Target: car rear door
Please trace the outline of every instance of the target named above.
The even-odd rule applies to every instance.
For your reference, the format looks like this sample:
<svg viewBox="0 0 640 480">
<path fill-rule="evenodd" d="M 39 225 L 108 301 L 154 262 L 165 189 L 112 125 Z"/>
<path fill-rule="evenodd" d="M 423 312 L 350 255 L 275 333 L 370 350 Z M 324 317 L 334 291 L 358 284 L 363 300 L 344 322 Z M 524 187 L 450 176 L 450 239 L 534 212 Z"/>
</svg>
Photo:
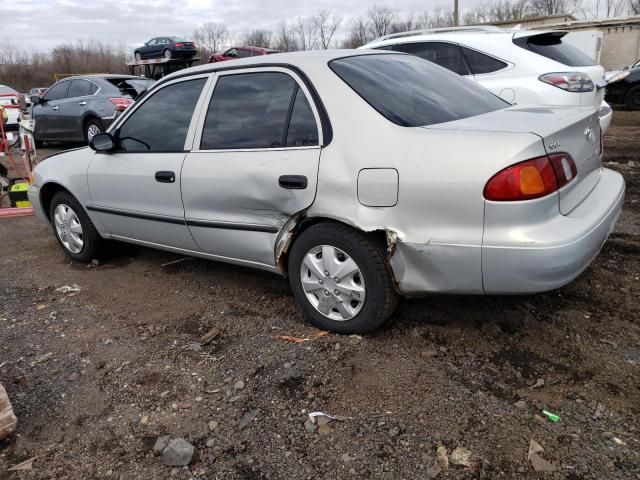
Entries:
<svg viewBox="0 0 640 480">
<path fill-rule="evenodd" d="M 59 121 L 60 105 L 66 98 L 67 92 L 70 84 L 70 80 L 63 80 L 50 87 L 39 104 L 34 105 L 32 113 L 35 121 L 35 135 L 38 140 L 56 140 L 63 134 L 64 130 Z"/>
<path fill-rule="evenodd" d="M 205 75 L 175 80 L 150 93 L 140 104 L 136 104 L 111 131 L 119 147 L 112 153 L 94 153 L 88 169 L 88 181 L 91 203 L 87 209 L 96 213 L 105 230 L 115 238 L 133 240 L 144 244 L 169 247 L 192 251 L 198 249 L 185 224 L 180 184 L 180 172 L 187 152 L 190 148 L 195 126 L 194 112 L 211 76 Z"/>
<path fill-rule="evenodd" d="M 66 99 L 60 101 L 58 115 L 61 131 L 61 135 L 66 140 L 71 140 L 84 141 L 84 132 L 83 123 L 88 106 L 88 102 L 93 94 L 98 91 L 98 86 L 89 80 L 76 78 L 71 80 Z"/>
<path fill-rule="evenodd" d="M 275 264 L 275 247 L 279 232 L 290 217 L 310 206 L 315 196 L 322 139 L 318 111 L 307 88 L 298 75 L 286 68 L 270 67 L 227 71 L 218 74 L 212 97 L 202 114 L 194 142 L 194 150 L 188 154 L 182 172 L 182 190 L 186 220 L 193 237 L 203 251 L 221 259 L 237 261 L 272 270 Z"/>
</svg>

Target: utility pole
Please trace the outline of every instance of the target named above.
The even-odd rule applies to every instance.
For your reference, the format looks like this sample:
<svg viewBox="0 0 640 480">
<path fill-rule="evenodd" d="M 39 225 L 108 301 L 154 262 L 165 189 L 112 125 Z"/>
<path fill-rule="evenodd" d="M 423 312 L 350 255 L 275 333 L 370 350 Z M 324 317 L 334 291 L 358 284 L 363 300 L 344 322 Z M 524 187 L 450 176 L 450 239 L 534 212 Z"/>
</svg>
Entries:
<svg viewBox="0 0 640 480">
<path fill-rule="evenodd" d="M 454 9 L 453 13 L 454 19 L 454 26 L 458 26 L 459 24 L 459 0 L 454 0 Z"/>
</svg>

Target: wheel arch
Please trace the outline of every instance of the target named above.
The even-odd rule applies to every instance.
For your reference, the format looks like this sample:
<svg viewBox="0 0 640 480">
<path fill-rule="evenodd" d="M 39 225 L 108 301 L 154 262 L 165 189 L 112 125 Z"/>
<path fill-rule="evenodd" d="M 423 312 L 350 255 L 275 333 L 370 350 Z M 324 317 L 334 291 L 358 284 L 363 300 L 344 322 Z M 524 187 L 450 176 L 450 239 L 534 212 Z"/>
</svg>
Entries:
<svg viewBox="0 0 640 480">
<path fill-rule="evenodd" d="M 387 251 L 387 265 L 391 271 L 389 263 L 389 252 L 391 252 L 391 245 L 389 241 L 389 231 L 382 228 L 378 228 L 370 230 L 366 230 L 350 223 L 339 219 L 327 216 L 319 216 L 307 217 L 304 212 L 292 217 L 284 226 L 276 243 L 276 266 L 283 276 L 288 277 L 288 257 L 292 246 L 300 235 L 310 227 L 322 223 L 330 223 L 342 225 L 359 232 L 363 233 L 377 243 Z"/>
<path fill-rule="evenodd" d="M 58 192 L 63 191 L 73 195 L 67 188 L 60 184 L 55 182 L 46 182 L 40 189 L 40 202 L 44 212 L 48 220 L 50 221 L 50 209 L 53 198 Z"/>
</svg>

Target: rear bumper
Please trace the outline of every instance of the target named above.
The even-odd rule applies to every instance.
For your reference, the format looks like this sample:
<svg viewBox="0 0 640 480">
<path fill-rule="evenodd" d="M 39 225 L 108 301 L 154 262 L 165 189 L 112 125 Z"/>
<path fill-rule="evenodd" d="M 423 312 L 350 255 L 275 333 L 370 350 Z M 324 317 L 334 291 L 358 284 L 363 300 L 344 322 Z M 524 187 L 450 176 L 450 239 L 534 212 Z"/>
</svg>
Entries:
<svg viewBox="0 0 640 480">
<path fill-rule="evenodd" d="M 485 240 L 482 247 L 482 267 L 484 291 L 488 294 L 507 294 L 534 293 L 556 289 L 569 283 L 585 270 L 597 255 L 614 227 L 621 210 L 624 199 L 625 184 L 621 175 L 609 169 L 603 169 L 600 180 L 591 193 L 568 215 L 553 215 L 533 228 L 501 225 L 499 207 L 491 202 L 486 203 L 485 230 Z M 506 239 L 506 241 L 496 241 L 493 245 L 491 239 Z"/>
</svg>

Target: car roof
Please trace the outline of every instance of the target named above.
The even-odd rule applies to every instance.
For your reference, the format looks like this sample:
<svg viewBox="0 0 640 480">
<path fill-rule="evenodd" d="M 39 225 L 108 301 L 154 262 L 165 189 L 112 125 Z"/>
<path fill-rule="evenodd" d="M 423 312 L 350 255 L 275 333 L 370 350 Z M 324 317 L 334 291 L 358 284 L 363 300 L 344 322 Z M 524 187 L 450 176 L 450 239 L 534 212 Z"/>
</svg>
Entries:
<svg viewBox="0 0 640 480">
<path fill-rule="evenodd" d="M 389 54 L 404 54 L 397 52 L 366 50 L 344 49 L 337 49 L 333 50 L 323 50 L 277 53 L 266 56 L 258 56 L 235 59 L 231 62 L 219 62 L 200 65 L 178 71 L 164 77 L 155 85 L 162 84 L 175 78 L 222 70 L 235 69 L 243 67 L 285 65 L 299 68 L 303 70 L 308 67 L 316 66 L 321 63 L 325 64 L 335 59 L 355 56 Z"/>
<path fill-rule="evenodd" d="M 85 75 L 77 75 L 64 78 L 59 81 L 63 81 L 77 79 L 108 79 L 106 78 L 115 79 L 127 79 L 150 80 L 149 78 L 142 77 L 123 74 L 89 74 Z"/>
</svg>

